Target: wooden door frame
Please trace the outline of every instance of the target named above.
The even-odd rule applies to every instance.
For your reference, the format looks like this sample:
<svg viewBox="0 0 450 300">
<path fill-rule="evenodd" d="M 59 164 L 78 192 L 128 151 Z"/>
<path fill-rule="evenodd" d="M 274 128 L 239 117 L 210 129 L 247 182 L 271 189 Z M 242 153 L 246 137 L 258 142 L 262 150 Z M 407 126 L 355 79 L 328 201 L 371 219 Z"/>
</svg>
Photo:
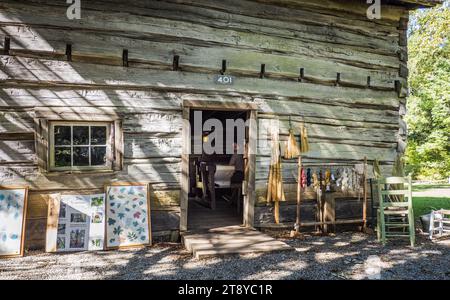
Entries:
<svg viewBox="0 0 450 300">
<path fill-rule="evenodd" d="M 180 193 L 180 231 L 187 231 L 188 227 L 188 210 L 189 178 L 189 154 L 191 149 L 190 113 L 191 109 L 231 111 L 248 111 L 250 120 L 248 147 L 248 161 L 247 165 L 248 171 L 248 175 L 246 176 L 247 186 L 245 190 L 243 209 L 243 225 L 247 227 L 253 227 L 254 221 L 254 209 L 256 200 L 255 183 L 256 178 L 255 174 L 256 166 L 257 134 L 257 114 L 258 106 L 253 103 L 230 102 L 210 101 L 197 101 L 183 100 L 182 115 L 183 120 L 182 137 L 182 141 L 183 147 L 181 156 L 182 160 L 180 184 L 181 188 Z"/>
</svg>

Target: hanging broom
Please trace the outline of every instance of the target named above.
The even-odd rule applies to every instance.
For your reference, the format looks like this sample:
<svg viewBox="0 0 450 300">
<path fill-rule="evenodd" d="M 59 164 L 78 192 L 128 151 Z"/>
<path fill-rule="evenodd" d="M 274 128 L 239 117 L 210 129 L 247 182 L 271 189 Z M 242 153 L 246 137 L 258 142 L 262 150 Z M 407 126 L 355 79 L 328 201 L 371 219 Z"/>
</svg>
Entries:
<svg viewBox="0 0 450 300">
<path fill-rule="evenodd" d="M 285 149 L 283 157 L 286 159 L 291 159 L 296 158 L 300 156 L 300 151 L 295 138 L 292 128 L 289 129 L 289 134 L 288 139 L 285 145 Z"/>
<path fill-rule="evenodd" d="M 305 126 L 303 124 L 301 127 L 301 140 L 300 151 L 301 153 L 305 153 L 309 151 L 309 145 L 307 131 Z"/>
<path fill-rule="evenodd" d="M 289 117 L 289 134 L 288 139 L 285 146 L 284 157 L 285 159 L 289 159 L 298 158 L 298 174 L 297 197 L 297 202 L 299 203 L 301 195 L 301 161 L 300 150 L 297 144 L 297 142 L 292 129 L 291 121 L 291 117 Z M 295 228 L 295 232 L 291 233 L 291 237 L 292 236 L 299 232 L 299 224 L 297 221 Z"/>
<path fill-rule="evenodd" d="M 392 176 L 399 177 L 405 177 L 404 167 L 401 155 L 397 155 L 394 163 L 392 172 Z"/>
<path fill-rule="evenodd" d="M 378 179 L 382 176 L 378 160 L 376 159 L 375 158 L 373 165 L 373 172 L 375 179 L 379 180 Z"/>
<path fill-rule="evenodd" d="M 292 129 L 290 116 L 289 118 L 289 134 L 284 153 L 284 158 L 289 159 L 298 158 L 298 171 L 297 194 L 297 211 L 296 222 L 295 226 L 294 231 L 291 231 L 291 237 L 299 236 L 300 232 L 300 206 L 301 202 L 302 182 L 302 162 L 301 153 L 309 152 L 309 147 L 306 129 L 302 124 L 300 132 L 300 137 L 301 141 L 300 148 L 298 146 Z"/>
<path fill-rule="evenodd" d="M 397 155 L 393 165 L 392 176 L 397 177 L 405 177 L 404 167 L 403 162 L 401 155 Z M 404 196 L 400 195 L 391 195 L 391 199 L 398 202 L 403 200 Z M 400 190 L 404 188 L 402 184 L 394 184 L 393 186 L 392 184 L 392 189 L 396 190 Z"/>
<path fill-rule="evenodd" d="M 280 147 L 278 135 L 278 131 L 277 133 L 272 133 L 272 147 L 271 162 L 269 172 L 268 190 L 266 199 L 268 203 L 274 202 L 274 211 L 275 223 L 279 225 L 279 202 L 285 200 L 284 189 L 282 180 L 281 165 Z"/>
</svg>

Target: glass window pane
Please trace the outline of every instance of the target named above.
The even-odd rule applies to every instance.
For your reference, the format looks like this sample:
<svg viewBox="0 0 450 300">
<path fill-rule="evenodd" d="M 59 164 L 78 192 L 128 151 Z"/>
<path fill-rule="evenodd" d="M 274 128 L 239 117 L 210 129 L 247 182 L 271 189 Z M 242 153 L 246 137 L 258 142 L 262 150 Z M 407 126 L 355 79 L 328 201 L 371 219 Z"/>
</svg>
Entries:
<svg viewBox="0 0 450 300">
<path fill-rule="evenodd" d="M 106 127 L 102 126 L 92 126 L 91 129 L 91 144 L 94 145 L 106 145 Z"/>
<path fill-rule="evenodd" d="M 88 145 L 89 143 L 89 127 L 87 126 L 73 126 L 73 145 Z"/>
<path fill-rule="evenodd" d="M 73 165 L 76 166 L 89 166 L 89 147 L 74 147 L 73 150 L 74 151 L 73 156 Z"/>
<path fill-rule="evenodd" d="M 69 126 L 54 126 L 54 141 L 55 145 L 70 145 L 71 143 L 71 127 Z"/>
<path fill-rule="evenodd" d="M 55 147 L 55 167 L 66 167 L 71 166 L 71 151 L 70 147 Z"/>
<path fill-rule="evenodd" d="M 106 163 L 106 147 L 92 147 L 91 150 L 91 165 L 94 166 L 105 165 Z"/>
</svg>

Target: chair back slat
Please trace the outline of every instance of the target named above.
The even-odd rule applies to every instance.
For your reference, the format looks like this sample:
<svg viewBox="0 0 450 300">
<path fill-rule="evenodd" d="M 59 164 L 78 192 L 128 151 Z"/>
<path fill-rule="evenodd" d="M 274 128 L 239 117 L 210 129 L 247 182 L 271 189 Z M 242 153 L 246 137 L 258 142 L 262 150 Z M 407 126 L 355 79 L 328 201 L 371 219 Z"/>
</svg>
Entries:
<svg viewBox="0 0 450 300">
<path fill-rule="evenodd" d="M 408 190 L 383 190 L 381 191 L 382 195 L 401 195 L 408 196 L 409 192 Z"/>
<path fill-rule="evenodd" d="M 409 207 L 409 203 L 407 202 L 384 202 L 383 205 L 385 207 Z"/>
<path fill-rule="evenodd" d="M 379 201 L 378 220 L 377 224 L 378 240 L 385 244 L 387 237 L 392 237 L 398 235 L 395 231 L 390 231 L 400 226 L 408 227 L 406 235 L 402 233 L 402 236 L 409 236 L 411 245 L 414 246 L 415 242 L 415 238 L 414 217 L 412 205 L 412 185 L 411 176 L 405 177 L 390 177 L 377 180 L 377 188 Z M 393 219 L 392 215 L 401 215 L 401 219 Z"/>
<path fill-rule="evenodd" d="M 377 186 L 379 197 L 380 204 L 384 202 L 388 203 L 401 202 L 412 202 L 412 186 L 411 179 L 408 175 L 408 177 L 393 177 L 381 178 L 376 182 L 378 182 Z"/>
</svg>

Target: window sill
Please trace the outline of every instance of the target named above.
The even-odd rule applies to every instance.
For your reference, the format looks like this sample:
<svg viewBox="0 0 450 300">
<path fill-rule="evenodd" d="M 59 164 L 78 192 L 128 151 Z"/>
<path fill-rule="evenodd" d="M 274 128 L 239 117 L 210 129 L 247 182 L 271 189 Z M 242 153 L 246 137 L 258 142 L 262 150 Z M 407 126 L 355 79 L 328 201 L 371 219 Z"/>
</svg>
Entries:
<svg viewBox="0 0 450 300">
<path fill-rule="evenodd" d="M 51 170 L 46 173 L 47 176 L 52 176 L 69 175 L 73 175 L 84 174 L 88 175 L 103 174 L 116 174 L 120 173 L 120 171 L 110 170 L 64 170 L 59 171 L 57 170 Z"/>
</svg>

